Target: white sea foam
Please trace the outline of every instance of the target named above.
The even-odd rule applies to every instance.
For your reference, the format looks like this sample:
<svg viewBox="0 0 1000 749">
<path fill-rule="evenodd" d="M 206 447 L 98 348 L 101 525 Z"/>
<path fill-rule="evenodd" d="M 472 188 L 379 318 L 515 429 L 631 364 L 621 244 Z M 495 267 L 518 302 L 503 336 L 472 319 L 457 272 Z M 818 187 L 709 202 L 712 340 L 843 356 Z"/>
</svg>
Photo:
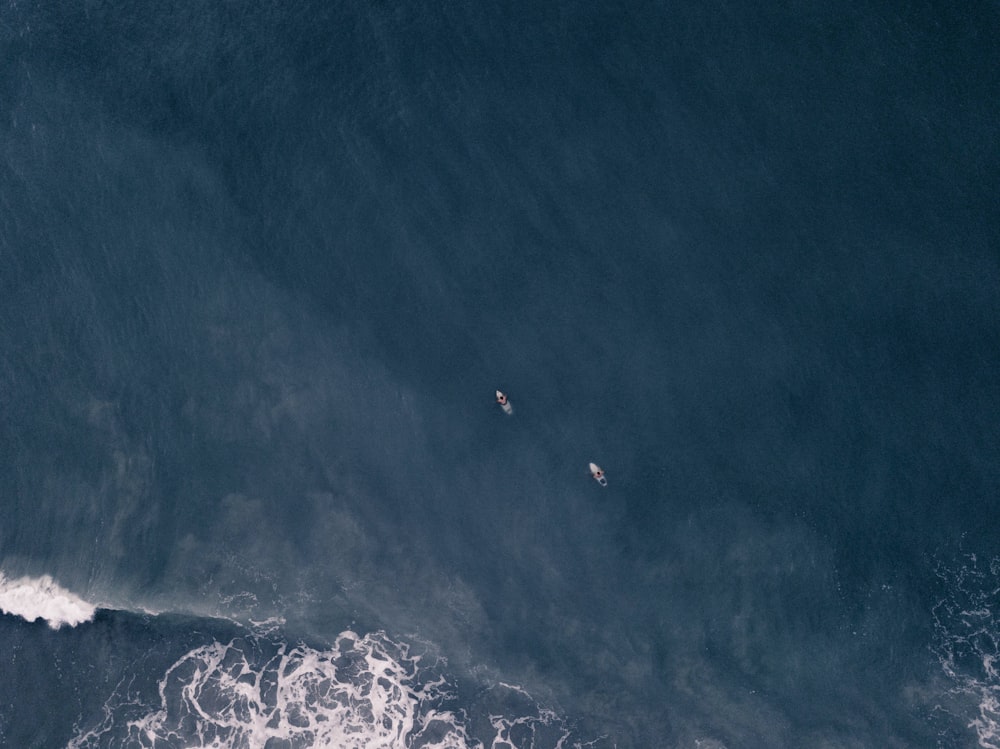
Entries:
<svg viewBox="0 0 1000 749">
<path fill-rule="evenodd" d="M 70 742 L 68 749 L 177 746 L 209 749 L 270 749 L 274 747 L 336 747 L 340 749 L 511 749 L 570 749 L 570 733 L 552 711 L 534 710 L 532 715 L 511 718 L 489 716 L 494 734 L 488 744 L 470 735 L 467 713 L 455 705 L 455 694 L 437 671 L 439 664 L 422 665 L 420 656 L 411 655 L 406 645 L 393 642 L 382 633 L 360 636 L 350 631 L 342 633 L 330 650 L 273 641 L 254 635 L 223 643 L 216 641 L 192 650 L 172 664 L 159 682 L 159 705 L 143 705 L 130 680 L 106 702 L 102 724 L 80 733 Z"/>
<path fill-rule="evenodd" d="M 978 704 L 978 715 L 968 720 L 968 726 L 976 731 L 979 746 L 985 749 L 1000 749 L 1000 640 L 1000 560 L 994 559 L 987 565 L 981 565 L 975 555 L 968 555 L 964 563 L 955 568 L 939 565 L 938 576 L 945 584 L 949 596 L 937 604 L 933 611 L 936 634 L 934 650 L 945 674 L 952 684 L 951 690 L 954 695 L 963 696 Z"/>
<path fill-rule="evenodd" d="M 24 577 L 14 580 L 9 580 L 0 572 L 0 610 L 8 614 L 19 616 L 29 621 L 44 619 L 54 630 L 64 626 L 74 626 L 92 619 L 95 612 L 95 607 L 59 585 L 48 575 L 37 578 Z"/>
</svg>

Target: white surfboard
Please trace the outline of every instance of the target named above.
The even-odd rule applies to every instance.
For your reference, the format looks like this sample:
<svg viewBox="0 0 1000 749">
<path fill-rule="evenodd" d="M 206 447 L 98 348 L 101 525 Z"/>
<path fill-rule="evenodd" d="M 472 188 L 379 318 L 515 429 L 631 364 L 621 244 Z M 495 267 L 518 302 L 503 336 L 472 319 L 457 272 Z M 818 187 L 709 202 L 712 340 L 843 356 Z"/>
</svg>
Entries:
<svg viewBox="0 0 1000 749">
<path fill-rule="evenodd" d="M 589 468 L 592 476 L 601 486 L 606 487 L 607 485 L 607 480 L 603 470 L 596 464 L 590 461 Z"/>
<path fill-rule="evenodd" d="M 506 395 L 499 390 L 496 390 L 496 401 L 507 415 L 512 415 L 512 407 Z"/>
</svg>

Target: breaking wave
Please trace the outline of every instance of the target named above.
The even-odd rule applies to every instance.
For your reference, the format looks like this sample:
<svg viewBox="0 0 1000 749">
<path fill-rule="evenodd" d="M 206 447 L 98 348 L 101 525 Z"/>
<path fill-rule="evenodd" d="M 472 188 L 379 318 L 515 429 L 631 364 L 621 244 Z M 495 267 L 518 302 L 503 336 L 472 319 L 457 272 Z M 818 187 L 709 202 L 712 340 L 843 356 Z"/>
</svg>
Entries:
<svg viewBox="0 0 1000 749">
<path fill-rule="evenodd" d="M 104 706 L 101 725 L 77 733 L 67 749 L 180 746 L 225 749 L 303 749 L 307 747 L 443 749 L 529 749 L 582 747 L 571 739 L 571 732 L 554 712 L 538 708 L 518 717 L 490 714 L 476 720 L 458 707 L 453 689 L 439 673 L 439 663 L 425 664 L 404 645 L 390 641 L 383 632 L 362 636 L 348 630 L 339 635 L 332 649 L 318 649 L 302 644 L 294 645 L 253 635 L 223 643 L 216 641 L 188 652 L 170 666 L 159 683 L 159 705 L 145 705 L 129 684 L 122 682 Z"/>
<path fill-rule="evenodd" d="M 95 607 L 59 585 L 48 575 L 37 578 L 24 577 L 9 581 L 4 574 L 0 572 L 0 611 L 21 617 L 28 621 L 45 620 L 51 628 L 56 629 L 65 626 L 74 626 L 94 619 Z"/>
</svg>

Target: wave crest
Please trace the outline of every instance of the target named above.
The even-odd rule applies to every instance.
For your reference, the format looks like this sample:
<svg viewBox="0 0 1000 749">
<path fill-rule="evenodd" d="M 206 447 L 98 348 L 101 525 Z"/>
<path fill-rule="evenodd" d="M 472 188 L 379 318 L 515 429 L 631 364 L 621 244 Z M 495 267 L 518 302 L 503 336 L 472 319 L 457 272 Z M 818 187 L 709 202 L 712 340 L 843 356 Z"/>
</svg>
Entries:
<svg viewBox="0 0 1000 749">
<path fill-rule="evenodd" d="M 15 580 L 8 580 L 4 574 L 0 572 L 0 611 L 21 617 L 29 621 L 44 619 L 52 629 L 58 629 L 63 626 L 74 626 L 94 619 L 95 607 L 57 584 L 51 577 L 46 575 L 39 578 L 22 577 Z"/>
</svg>

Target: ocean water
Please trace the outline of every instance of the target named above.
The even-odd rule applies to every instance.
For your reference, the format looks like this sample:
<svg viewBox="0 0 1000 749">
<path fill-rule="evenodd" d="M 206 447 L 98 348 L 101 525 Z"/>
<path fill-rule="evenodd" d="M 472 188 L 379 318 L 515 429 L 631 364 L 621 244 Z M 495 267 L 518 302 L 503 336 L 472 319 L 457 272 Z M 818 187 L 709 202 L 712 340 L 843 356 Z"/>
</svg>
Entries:
<svg viewBox="0 0 1000 749">
<path fill-rule="evenodd" d="M 884 4 L 692 2 L 174 3 L 5 1 L 0 10 L 0 739 L 3 747 L 127 748 L 481 747 L 485 749 L 1000 747 L 1000 56 L 996 2 Z M 606 489 L 589 477 L 590 460 L 607 471 Z M 498 387 L 511 397 L 510 417 L 493 400 Z"/>
</svg>

